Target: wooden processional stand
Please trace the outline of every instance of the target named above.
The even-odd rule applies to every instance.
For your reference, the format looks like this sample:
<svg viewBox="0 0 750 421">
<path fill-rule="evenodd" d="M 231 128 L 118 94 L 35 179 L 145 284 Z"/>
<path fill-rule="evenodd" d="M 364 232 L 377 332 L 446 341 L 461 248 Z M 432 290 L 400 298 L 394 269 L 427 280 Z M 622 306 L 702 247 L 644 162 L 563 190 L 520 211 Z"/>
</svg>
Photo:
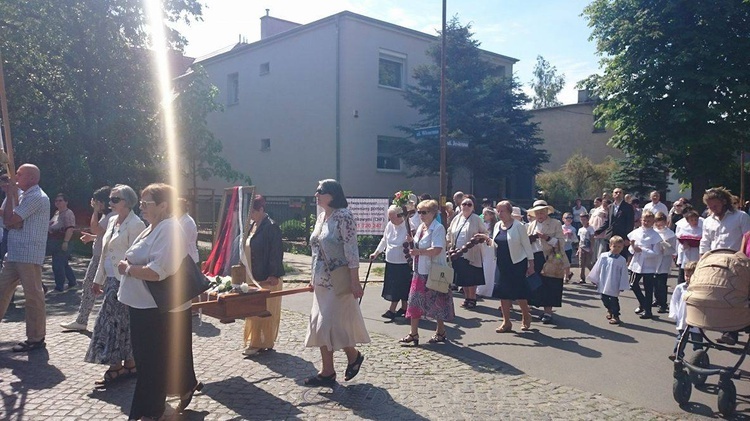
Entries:
<svg viewBox="0 0 750 421">
<path fill-rule="evenodd" d="M 304 292 L 312 291 L 310 286 L 277 291 L 272 291 L 263 287 L 253 280 L 247 279 L 245 266 L 241 263 L 231 267 L 231 274 L 232 284 L 237 285 L 250 281 L 255 285 L 246 293 L 213 293 L 203 294 L 193 302 L 193 309 L 202 311 L 205 315 L 219 319 L 223 323 L 232 323 L 236 319 L 243 319 L 247 317 L 268 317 L 272 315 L 267 309 L 267 299 Z M 238 208 L 237 219 L 238 224 L 243 218 L 242 233 L 242 239 L 240 245 L 241 249 L 247 240 L 250 230 L 250 212 L 255 194 L 255 186 L 245 186 L 241 187 L 226 188 L 223 194 L 219 215 L 218 227 L 214 236 L 214 248 L 221 244 L 221 235 L 227 219 L 231 217 L 233 209 L 228 209 L 228 203 L 235 203 Z M 204 272 L 217 270 L 210 261 Z M 247 210 L 242 208 L 247 202 Z M 236 193 L 239 197 L 232 197 Z M 249 200 L 245 200 L 246 196 L 249 196 Z"/>
<path fill-rule="evenodd" d="M 15 170 L 10 125 L 4 77 L 3 62 L 2 56 L 0 53 L 0 123 L 2 126 L 2 130 L 0 133 L 0 146 L 2 146 L 2 152 L 0 155 L 0 163 L 6 167 L 7 174 L 11 179 L 15 178 Z M 17 197 L 12 199 L 17 203 Z"/>
</svg>

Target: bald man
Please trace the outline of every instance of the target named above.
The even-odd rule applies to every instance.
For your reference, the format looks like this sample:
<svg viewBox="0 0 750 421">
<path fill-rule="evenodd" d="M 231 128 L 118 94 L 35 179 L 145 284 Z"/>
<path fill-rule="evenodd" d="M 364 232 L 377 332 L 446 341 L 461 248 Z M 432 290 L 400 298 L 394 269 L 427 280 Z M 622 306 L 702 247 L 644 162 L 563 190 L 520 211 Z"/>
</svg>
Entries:
<svg viewBox="0 0 750 421">
<path fill-rule="evenodd" d="M 27 340 L 19 343 L 11 349 L 15 352 L 26 352 L 45 347 L 46 321 L 45 301 L 41 275 L 47 236 L 50 201 L 47 195 L 38 185 L 40 178 L 40 169 L 33 164 L 24 164 L 18 168 L 15 179 L 11 179 L 10 183 L 2 186 L 8 198 L 3 204 L 2 215 L 5 226 L 8 230 L 8 249 L 0 275 L 0 320 L 4 316 L 16 286 L 20 282 L 24 290 Z M 10 198 L 18 198 L 17 206 Z"/>
</svg>

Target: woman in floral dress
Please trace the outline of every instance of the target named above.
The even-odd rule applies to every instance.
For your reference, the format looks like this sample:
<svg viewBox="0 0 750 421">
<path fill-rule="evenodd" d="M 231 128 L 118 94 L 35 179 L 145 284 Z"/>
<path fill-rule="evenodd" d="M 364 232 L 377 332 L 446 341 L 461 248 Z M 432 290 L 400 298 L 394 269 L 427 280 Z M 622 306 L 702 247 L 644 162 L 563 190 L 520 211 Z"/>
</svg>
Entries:
<svg viewBox="0 0 750 421">
<path fill-rule="evenodd" d="M 370 339 L 357 301 L 364 294 L 359 279 L 359 256 L 357 244 L 356 224 L 341 186 L 336 180 L 328 179 L 320 182 L 315 194 L 317 204 L 324 210 L 318 217 L 310 241 L 312 252 L 312 280 L 310 285 L 314 293 L 314 297 L 306 339 L 306 347 L 319 347 L 323 366 L 317 375 L 307 378 L 304 383 L 308 386 L 333 386 L 336 382 L 336 374 L 333 362 L 333 351 L 343 349 L 347 356 L 348 362 L 345 374 L 345 381 L 350 380 L 357 375 L 365 357 L 354 347 L 358 344 L 369 343 Z M 332 272 L 341 267 L 347 267 L 351 292 L 337 296 L 334 289 Z"/>
</svg>

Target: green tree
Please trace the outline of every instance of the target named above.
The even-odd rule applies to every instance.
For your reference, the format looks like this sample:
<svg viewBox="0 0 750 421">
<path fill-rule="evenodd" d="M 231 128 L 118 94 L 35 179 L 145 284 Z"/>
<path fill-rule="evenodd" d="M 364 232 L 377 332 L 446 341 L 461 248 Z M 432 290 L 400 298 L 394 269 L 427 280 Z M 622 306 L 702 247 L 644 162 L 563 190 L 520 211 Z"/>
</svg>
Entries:
<svg viewBox="0 0 750 421">
<path fill-rule="evenodd" d="M 210 113 L 222 111 L 223 107 L 216 101 L 218 90 L 215 86 L 211 84 L 205 71 L 200 65 L 195 65 L 189 74 L 181 78 L 175 103 L 175 112 L 178 131 L 182 140 L 182 156 L 186 164 L 183 168 L 183 174 L 191 183 L 193 189 L 197 188 L 197 179 L 207 180 L 211 177 L 217 177 L 230 182 L 241 180 L 248 185 L 252 184 L 251 178 L 233 169 L 231 165 L 221 154 L 223 147 L 221 141 L 215 137 L 212 131 L 208 128 L 207 117 Z"/>
<path fill-rule="evenodd" d="M 537 189 L 544 192 L 543 196 L 554 206 L 565 208 L 572 205 L 575 199 L 589 200 L 601 195 L 602 191 L 611 190 L 613 185 L 609 177 L 615 170 L 617 164 L 612 158 L 608 157 L 601 163 L 595 164 L 587 157 L 577 153 L 570 157 L 568 161 L 563 165 L 559 171 L 548 171 L 540 173 L 536 176 Z"/>
<path fill-rule="evenodd" d="M 73 0 L 63 3 L 52 0 L 6 0 L 0 3 L 0 50 L 3 56 L 16 164 L 32 162 L 40 166 L 42 173 L 42 185 L 50 194 L 66 191 L 78 205 L 85 205 L 92 189 L 104 184 L 127 183 L 137 188 L 149 182 L 163 179 L 163 151 L 157 119 L 158 108 L 152 84 L 152 71 L 143 2 L 131 0 Z M 199 18 L 202 7 L 197 0 L 165 1 L 165 14 L 171 22 Z M 172 46 L 179 49 L 185 41 L 176 31 L 170 31 Z"/>
<path fill-rule="evenodd" d="M 538 135 L 537 124 L 530 121 L 531 114 L 522 108 L 529 100 L 521 91 L 517 81 L 502 74 L 501 69 L 481 55 L 480 42 L 474 39 L 470 24 L 463 27 L 455 16 L 446 27 L 447 47 L 447 65 L 446 84 L 448 133 L 450 137 L 469 140 L 471 146 L 467 149 L 450 149 L 448 163 L 448 189 L 452 184 L 452 175 L 460 166 L 468 169 L 474 177 L 495 184 L 502 182 L 505 178 L 520 172 L 533 176 L 548 159 L 546 151 L 537 148 L 544 142 Z M 411 107 L 419 111 L 423 119 L 412 128 L 402 128 L 408 132 L 417 127 L 439 125 L 440 69 L 441 42 L 440 39 L 428 49 L 427 54 L 433 60 L 432 64 L 419 66 L 413 70 L 418 85 L 406 87 L 405 97 Z M 404 161 L 411 166 L 414 176 L 439 174 L 439 147 L 435 139 L 424 138 L 404 143 L 402 154 Z"/>
<path fill-rule="evenodd" d="M 565 85 L 565 74 L 558 75 L 556 67 L 552 65 L 540 55 L 538 55 L 536 64 L 533 70 L 533 78 L 530 83 L 530 85 L 534 92 L 532 108 L 536 109 L 562 105 L 562 103 L 556 98 Z"/>
<path fill-rule="evenodd" d="M 704 189 L 719 179 L 721 170 L 737 159 L 738 151 L 745 149 L 750 131 L 750 81 L 747 54 L 750 49 L 750 6 L 740 0 L 693 1 L 594 0 L 584 11 L 602 59 L 603 75 L 590 77 L 581 84 L 590 89 L 599 100 L 596 111 L 615 133 L 610 143 L 632 156 L 647 157 L 660 156 L 679 181 L 691 184 L 693 199 L 701 198 Z"/>
<path fill-rule="evenodd" d="M 622 188 L 627 192 L 642 197 L 647 198 L 650 193 L 655 190 L 664 193 L 667 191 L 668 185 L 667 180 L 669 169 L 659 156 L 649 157 L 628 156 L 617 160 L 617 168 L 612 174 L 610 179 L 612 184 Z"/>
</svg>

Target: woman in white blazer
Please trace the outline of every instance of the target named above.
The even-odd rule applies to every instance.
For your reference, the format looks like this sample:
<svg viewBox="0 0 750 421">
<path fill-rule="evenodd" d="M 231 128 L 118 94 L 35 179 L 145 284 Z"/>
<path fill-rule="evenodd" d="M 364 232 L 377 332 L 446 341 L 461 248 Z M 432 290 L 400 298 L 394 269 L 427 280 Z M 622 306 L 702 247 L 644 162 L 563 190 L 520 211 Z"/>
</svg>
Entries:
<svg viewBox="0 0 750 421">
<path fill-rule="evenodd" d="M 117 297 L 121 277 L 118 272 L 117 265 L 136 238 L 144 230 L 145 225 L 131 209 L 138 203 L 138 196 L 132 188 L 126 185 L 117 185 L 110 191 L 109 202 L 113 214 L 102 237 L 102 252 L 91 289 L 98 295 L 104 292 L 104 298 L 98 314 L 85 361 L 98 364 L 109 364 L 109 368 L 105 373 L 103 379 L 96 382 L 96 386 L 105 386 L 111 382 L 133 376 L 136 372 L 130 337 L 130 326 L 127 306 L 119 302 Z"/>
<path fill-rule="evenodd" d="M 507 201 L 501 201 L 496 208 L 499 221 L 495 226 L 492 236 L 482 238 L 495 248 L 496 256 L 496 292 L 501 300 L 501 308 L 503 319 L 502 325 L 497 328 L 496 332 L 501 333 L 512 332 L 510 313 L 513 301 L 517 301 L 522 311 L 522 331 L 530 330 L 531 316 L 527 300 L 531 297 L 531 293 L 526 278 L 534 272 L 534 254 L 524 225 L 512 217 L 512 204 Z"/>
</svg>

